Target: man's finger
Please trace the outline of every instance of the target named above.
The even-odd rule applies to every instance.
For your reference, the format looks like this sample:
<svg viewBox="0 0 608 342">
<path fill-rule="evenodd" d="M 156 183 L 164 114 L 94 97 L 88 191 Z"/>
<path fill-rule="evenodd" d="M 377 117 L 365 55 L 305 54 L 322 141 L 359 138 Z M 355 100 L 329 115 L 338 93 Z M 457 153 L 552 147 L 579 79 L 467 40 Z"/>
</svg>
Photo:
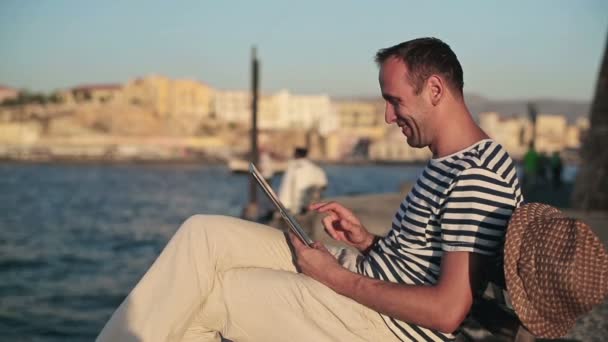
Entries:
<svg viewBox="0 0 608 342">
<path fill-rule="evenodd" d="M 318 250 L 324 251 L 329 253 L 329 252 L 324 244 L 318 241 L 317 241 L 313 243 L 312 247 Z"/>
<path fill-rule="evenodd" d="M 338 236 L 336 231 L 333 226 L 333 221 L 334 223 L 335 219 L 331 214 L 323 218 L 322 222 L 325 228 L 328 233 L 333 239 L 338 240 Z"/>
<path fill-rule="evenodd" d="M 337 202 L 333 201 L 330 201 L 328 202 L 318 202 L 310 205 L 310 207 L 314 210 L 318 210 L 334 204 Z"/>
<path fill-rule="evenodd" d="M 315 210 L 320 207 L 326 204 L 328 202 L 318 202 L 314 203 L 311 203 L 309 206 L 309 210 Z"/>
<path fill-rule="evenodd" d="M 341 227 L 345 229 L 345 230 L 352 231 L 355 227 L 355 225 L 350 221 L 346 219 L 341 219 L 340 222 Z"/>
<path fill-rule="evenodd" d="M 336 202 L 330 202 L 321 206 L 316 209 L 319 212 L 324 212 L 333 211 L 337 213 L 338 215 L 343 216 L 349 216 L 353 214 L 350 211 L 340 204 Z"/>
<path fill-rule="evenodd" d="M 305 246 L 295 234 L 290 231 L 289 230 L 288 235 L 289 237 L 292 244 L 297 253 L 298 252 L 303 248 L 305 247 Z"/>
</svg>

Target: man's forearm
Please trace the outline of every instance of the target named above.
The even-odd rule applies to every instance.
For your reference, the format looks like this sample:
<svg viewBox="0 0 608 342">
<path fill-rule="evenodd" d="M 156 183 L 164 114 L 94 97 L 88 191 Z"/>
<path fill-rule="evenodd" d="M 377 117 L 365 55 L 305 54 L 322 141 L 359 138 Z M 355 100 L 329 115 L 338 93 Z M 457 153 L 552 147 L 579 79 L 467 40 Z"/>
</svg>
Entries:
<svg viewBox="0 0 608 342">
<path fill-rule="evenodd" d="M 458 327 L 463 317 L 458 308 L 454 308 L 458 301 L 450 299 L 448 293 L 435 286 L 417 286 L 392 283 L 370 278 L 344 269 L 328 278 L 327 285 L 335 291 L 356 301 L 376 311 L 402 321 L 445 332 L 451 332 Z"/>
</svg>

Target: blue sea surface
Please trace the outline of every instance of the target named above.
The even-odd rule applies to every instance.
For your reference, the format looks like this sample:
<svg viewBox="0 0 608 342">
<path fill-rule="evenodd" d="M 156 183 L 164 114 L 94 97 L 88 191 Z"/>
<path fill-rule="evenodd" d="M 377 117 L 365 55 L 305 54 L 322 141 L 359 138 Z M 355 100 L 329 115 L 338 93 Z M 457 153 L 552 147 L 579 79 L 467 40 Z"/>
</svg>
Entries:
<svg viewBox="0 0 608 342">
<path fill-rule="evenodd" d="M 199 213 L 239 216 L 248 198 L 248 175 L 233 174 L 225 166 L 179 165 L 104 165 L 0 164 L 0 337 L 7 341 L 92 341 L 111 314 L 151 264 L 181 223 L 191 215 Z M 325 196 L 396 192 L 403 183 L 414 181 L 422 170 L 422 165 L 322 165 L 330 180 Z M 272 183 L 276 189 L 280 183 L 280 177 L 275 177 Z"/>
</svg>

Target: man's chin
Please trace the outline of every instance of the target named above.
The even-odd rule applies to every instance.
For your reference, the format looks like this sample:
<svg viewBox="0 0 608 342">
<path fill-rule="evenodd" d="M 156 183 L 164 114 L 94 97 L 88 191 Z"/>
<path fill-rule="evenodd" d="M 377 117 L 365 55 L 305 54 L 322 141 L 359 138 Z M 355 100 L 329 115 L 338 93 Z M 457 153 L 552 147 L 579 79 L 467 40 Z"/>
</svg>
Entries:
<svg viewBox="0 0 608 342">
<path fill-rule="evenodd" d="M 406 136 L 407 143 L 410 147 L 415 148 L 423 148 L 427 146 L 423 144 L 419 141 L 410 137 L 408 137 Z"/>
</svg>

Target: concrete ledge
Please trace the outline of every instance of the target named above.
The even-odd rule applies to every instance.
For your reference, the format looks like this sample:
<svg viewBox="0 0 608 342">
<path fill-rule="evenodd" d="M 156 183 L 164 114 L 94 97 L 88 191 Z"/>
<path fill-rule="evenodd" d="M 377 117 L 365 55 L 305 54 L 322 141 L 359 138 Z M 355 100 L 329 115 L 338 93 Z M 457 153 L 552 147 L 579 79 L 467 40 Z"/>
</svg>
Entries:
<svg viewBox="0 0 608 342">
<path fill-rule="evenodd" d="M 393 217 L 399 205 L 406 195 L 411 186 L 404 186 L 401 193 L 393 193 L 327 198 L 326 201 L 335 201 L 343 205 L 353 211 L 367 229 L 374 234 L 381 235 L 385 234 L 390 230 Z M 608 248 L 608 211 L 586 211 L 570 209 L 562 209 L 567 216 L 577 218 L 588 224 Z M 324 228 L 321 222 L 323 215 L 311 214 L 312 217 L 307 220 L 313 239 L 327 244 L 338 245 L 325 233 Z"/>
</svg>

